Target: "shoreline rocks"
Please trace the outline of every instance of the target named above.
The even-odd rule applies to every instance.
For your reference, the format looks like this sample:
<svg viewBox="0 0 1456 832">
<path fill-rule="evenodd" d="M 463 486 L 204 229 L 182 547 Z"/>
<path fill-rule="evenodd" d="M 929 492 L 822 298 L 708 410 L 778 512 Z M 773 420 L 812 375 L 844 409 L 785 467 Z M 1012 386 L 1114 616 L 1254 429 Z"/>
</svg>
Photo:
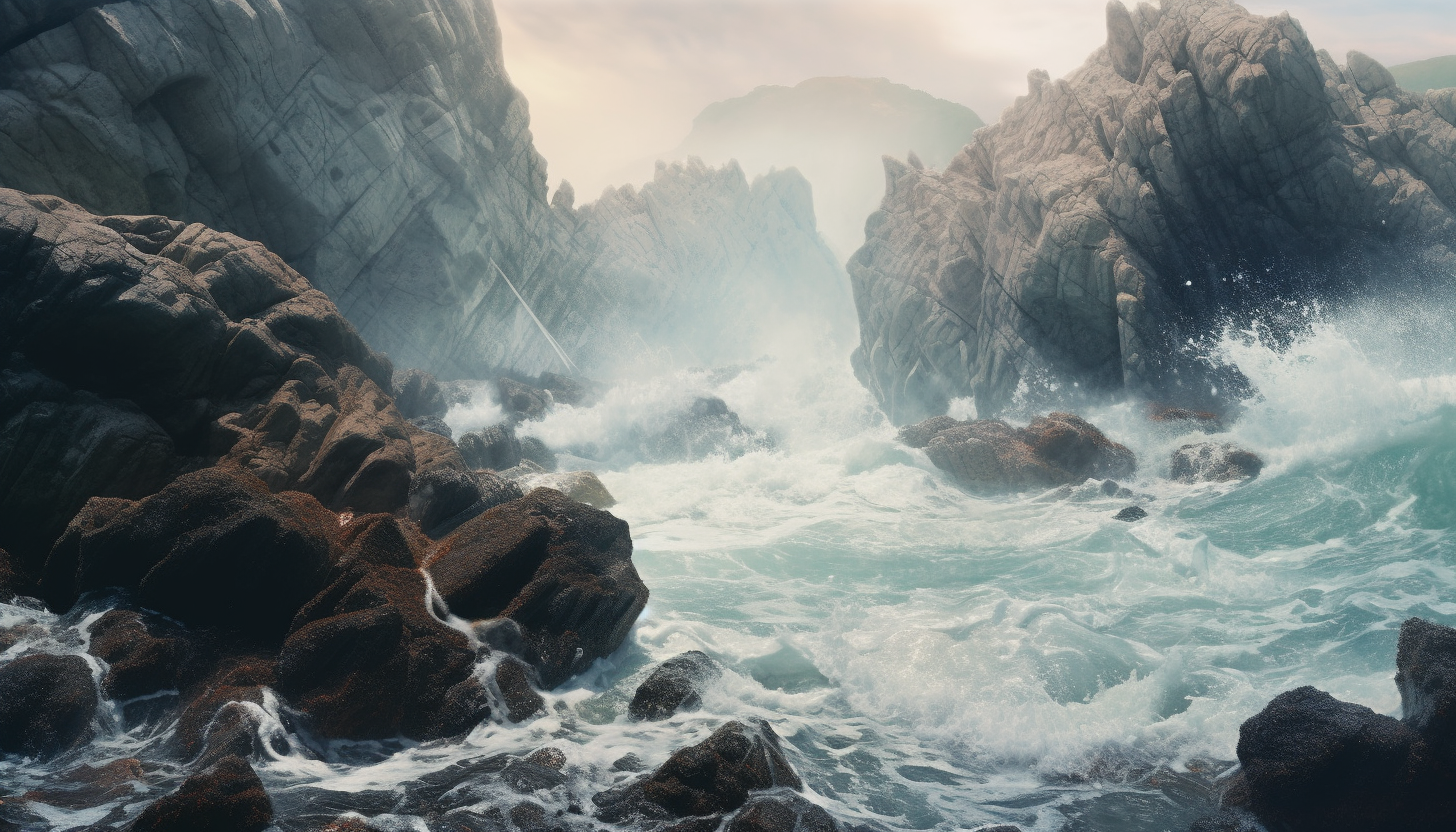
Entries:
<svg viewBox="0 0 1456 832">
<path fill-rule="evenodd" d="M 1190 484 L 1200 482 L 1224 482 L 1257 477 L 1264 467 L 1264 461 L 1258 455 L 1227 443 L 1199 443 L 1185 445 L 1173 453 L 1170 462 L 1169 477 L 1175 481 Z"/>
<path fill-rule="evenodd" d="M 912 447 L 924 448 L 932 462 L 968 489 L 985 492 L 1007 492 L 1080 483 L 1088 479 L 1122 479 L 1136 471 L 1136 458 L 1129 449 L 1108 439 L 1100 430 L 1073 414 L 1055 413 L 1035 419 L 1025 428 L 1017 429 L 999 420 L 961 422 L 941 415 L 901 430 L 901 441 Z"/>
<path fill-rule="evenodd" d="M 1442 706 L 1456 697 L 1456 630 L 1413 617 L 1401 626 L 1396 682 L 1401 693 L 1403 720 L 1378 714 L 1365 707 L 1340 701 L 1316 688 L 1304 687 L 1282 694 L 1241 726 L 1237 753 L 1243 767 L 1224 795 L 1225 816 L 1200 823 L 1205 830 L 1239 830 L 1240 811 L 1252 812 L 1265 826 L 1301 832 L 1353 832 L 1380 829 L 1432 832 L 1448 828 L 1456 806 L 1456 770 L 1450 765 L 1451 722 Z"/>
</svg>

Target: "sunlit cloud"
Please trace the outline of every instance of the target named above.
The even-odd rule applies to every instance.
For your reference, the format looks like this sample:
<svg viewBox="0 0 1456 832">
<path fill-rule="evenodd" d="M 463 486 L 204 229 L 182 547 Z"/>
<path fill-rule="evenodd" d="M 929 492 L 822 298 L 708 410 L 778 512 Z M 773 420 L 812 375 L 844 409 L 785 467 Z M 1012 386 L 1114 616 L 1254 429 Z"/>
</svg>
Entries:
<svg viewBox="0 0 1456 832">
<path fill-rule="evenodd" d="M 642 161 L 675 147 L 689 131 L 692 119 L 707 103 L 741 95 L 763 84 L 793 85 L 809 77 L 832 75 L 884 77 L 969 106 L 990 122 L 1025 89 L 1027 71 L 1040 67 L 1059 77 L 1078 67 L 1104 40 L 1105 0 L 736 0 L 497 0 L 509 72 L 531 102 L 532 128 L 554 181 L 565 176 L 589 199 L 605 185 L 621 183 Z M 1246 3 L 1253 12 L 1271 14 L 1287 9 L 1303 22 L 1313 41 L 1340 58 L 1357 47 L 1390 64 L 1456 52 L 1456 24 L 1449 1 L 1322 0 L 1302 3 Z"/>
</svg>

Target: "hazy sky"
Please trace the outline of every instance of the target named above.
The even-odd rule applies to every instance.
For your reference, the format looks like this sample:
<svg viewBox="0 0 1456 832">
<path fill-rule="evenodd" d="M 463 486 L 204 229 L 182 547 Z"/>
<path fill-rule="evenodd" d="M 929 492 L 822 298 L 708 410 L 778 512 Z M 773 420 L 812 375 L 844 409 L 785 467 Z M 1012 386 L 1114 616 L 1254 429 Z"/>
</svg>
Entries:
<svg viewBox="0 0 1456 832">
<path fill-rule="evenodd" d="M 885 77 L 970 106 L 990 123 L 1025 87 L 1027 71 L 1041 67 L 1057 78 L 1077 67 L 1105 38 L 1105 0 L 495 0 L 503 30 L 508 71 L 529 99 L 536 144 L 548 160 L 553 187 L 562 176 L 573 181 L 583 199 L 592 199 L 606 184 L 620 184 L 625 166 L 673 148 L 686 136 L 693 118 L 707 103 L 743 94 L 762 84 L 791 85 L 822 74 Z M 1355 48 L 1391 64 L 1456 53 L 1456 0 L 1308 0 L 1290 3 L 1252 1 L 1244 5 L 1260 15 L 1288 10 L 1303 23 L 1315 45 L 1341 58 Z"/>
</svg>

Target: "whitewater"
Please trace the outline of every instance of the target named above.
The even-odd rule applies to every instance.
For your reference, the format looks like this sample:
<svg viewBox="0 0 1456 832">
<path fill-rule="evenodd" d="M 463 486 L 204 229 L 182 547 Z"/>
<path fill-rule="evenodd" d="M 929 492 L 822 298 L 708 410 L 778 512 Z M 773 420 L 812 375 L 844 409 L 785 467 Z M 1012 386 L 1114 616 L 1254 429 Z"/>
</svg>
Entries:
<svg viewBox="0 0 1456 832">
<path fill-rule="evenodd" d="M 897 437 L 837 347 L 790 344 L 734 369 L 662 371 L 614 386 L 594 407 L 562 407 L 519 430 L 563 451 L 561 467 L 596 469 L 632 528 L 635 564 L 652 593 L 649 605 L 622 649 L 548 696 L 547 713 L 519 726 L 488 721 L 462 740 L 440 743 L 327 743 L 312 739 L 275 703 L 264 706 L 266 745 L 257 767 L 284 821 L 309 788 L 364 795 L 487 754 L 526 754 L 549 745 L 565 752 L 567 785 L 532 795 L 554 814 L 589 814 L 591 795 L 647 770 L 730 719 L 763 718 L 773 725 L 813 799 L 847 822 L 873 829 L 973 829 L 984 824 L 1015 823 L 1025 830 L 1181 830 L 1216 806 L 1218 783 L 1232 773 L 1239 725 L 1280 692 L 1306 684 L 1395 716 L 1400 703 L 1393 681 L 1397 627 L 1411 615 L 1456 625 L 1456 337 L 1436 304 L 1312 315 L 1292 340 L 1234 328 L 1201 349 L 1244 372 L 1255 392 L 1227 433 L 1213 437 L 1260 453 L 1267 467 L 1248 483 L 1184 485 L 1163 478 L 1173 449 L 1209 438 L 1188 425 L 1149 422 L 1144 404 L 1068 402 L 1141 461 L 1129 497 L 1107 496 L 1098 483 L 996 499 L 969 495 Z M 772 436 L 771 446 L 689 462 L 650 464 L 604 452 L 624 436 L 647 433 L 700 396 L 720 396 L 749 426 Z M 694 648 L 715 657 L 728 671 L 705 691 L 703 707 L 654 724 L 630 721 L 625 704 L 655 664 Z M 0 626 L 33 625 L 7 653 L 36 647 L 84 654 L 86 627 L 108 604 L 95 598 L 63 619 L 26 606 L 0 606 Z M 146 720 L 146 701 L 109 705 L 104 730 L 84 753 L 93 762 L 152 754 L 163 747 L 171 729 Z M 447 417 L 456 435 L 502 421 L 500 408 L 482 391 Z M 98 822 L 109 808 L 47 810 L 55 830 Z M 21 786 L 68 762 L 43 768 L 4 762 L 0 780 Z M 482 804 L 508 805 L 520 797 L 501 786 L 471 796 Z M 380 828 L 427 829 L 421 817 L 383 816 Z M 1133 525 L 1112 518 L 1132 503 L 1150 515 Z M 1005 417 L 1023 423 L 1039 410 L 1023 404 Z M 962 400 L 951 411 L 964 419 L 975 409 Z"/>
</svg>

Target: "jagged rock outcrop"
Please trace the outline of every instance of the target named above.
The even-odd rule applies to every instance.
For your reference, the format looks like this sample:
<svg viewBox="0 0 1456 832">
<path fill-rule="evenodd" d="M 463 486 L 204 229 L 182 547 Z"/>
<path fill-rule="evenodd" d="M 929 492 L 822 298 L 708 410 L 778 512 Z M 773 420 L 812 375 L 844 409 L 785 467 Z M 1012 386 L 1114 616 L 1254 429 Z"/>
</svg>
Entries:
<svg viewBox="0 0 1456 832">
<path fill-rule="evenodd" d="M 92 497 L 138 499 L 154 493 L 184 471 L 227 461 L 242 467 L 275 491 L 304 491 L 332 510 L 393 511 L 404 505 L 412 475 L 423 461 L 435 467 L 464 467 L 449 440 L 419 431 L 404 420 L 388 396 L 392 373 L 389 362 L 372 350 L 322 293 L 262 246 L 206 228 L 153 217 L 97 217 L 61 200 L 0 190 L 0 392 L 0 544 L 24 571 L 36 576 L 52 545 Z"/>
<path fill-rule="evenodd" d="M 758 339 L 808 318 L 831 323 L 831 336 L 852 340 L 853 310 L 840 265 L 817 233 L 811 187 L 797 170 L 772 171 L 749 182 L 736 161 L 711 169 L 695 158 L 684 164 L 658 165 L 654 179 L 639 189 L 629 186 L 604 192 L 599 200 L 574 212 L 575 243 L 595 256 L 592 271 L 605 292 L 622 303 L 621 327 L 634 340 L 668 350 L 683 364 L 724 363 L 757 357 Z"/>
<path fill-rule="evenodd" d="M 1206 410 L 1228 387 L 1177 353 L 1186 340 L 1275 299 L 1336 298 L 1374 276 L 1386 282 L 1408 275 L 1448 276 L 1456 261 L 1456 132 L 1437 95 L 1408 95 L 1373 60 L 1353 52 L 1343 67 L 1313 45 L 1290 16 L 1258 17 L 1226 0 L 1168 0 L 1160 8 L 1109 6 L 1109 43 L 1064 81 L 1033 71 L 1029 90 L 940 174 L 888 159 L 886 199 L 866 223 L 866 244 L 848 264 L 861 321 L 861 343 L 854 357 L 857 374 L 901 424 L 943 412 L 949 398 L 973 396 L 982 415 L 997 413 L 1026 379 L 1074 382 L 1095 395 L 1127 391 Z"/>
<path fill-rule="evenodd" d="M 569 184 L 548 201 L 546 165 L 533 147 L 526 101 L 506 77 L 498 23 L 490 0 L 154 0 L 103 4 L 102 0 L 3 0 L 0 20 L 0 186 L 62 197 L 101 214 L 163 215 L 259 240 L 324 291 L 368 340 L 404 367 L 421 367 L 445 378 L 486 377 L 501 369 L 531 374 L 563 367 L 553 343 L 539 331 L 531 311 L 580 365 L 608 367 L 621 352 L 641 350 L 659 313 L 681 309 L 710 287 L 736 299 L 758 290 L 765 273 L 828 280 L 844 295 L 839 269 L 816 234 L 807 186 L 797 174 L 775 173 L 751 188 L 736 168 L 665 175 L 641 192 L 615 192 L 596 207 L 577 211 Z M 733 302 L 704 329 L 731 337 L 741 321 L 726 314 L 742 306 Z"/>
</svg>

